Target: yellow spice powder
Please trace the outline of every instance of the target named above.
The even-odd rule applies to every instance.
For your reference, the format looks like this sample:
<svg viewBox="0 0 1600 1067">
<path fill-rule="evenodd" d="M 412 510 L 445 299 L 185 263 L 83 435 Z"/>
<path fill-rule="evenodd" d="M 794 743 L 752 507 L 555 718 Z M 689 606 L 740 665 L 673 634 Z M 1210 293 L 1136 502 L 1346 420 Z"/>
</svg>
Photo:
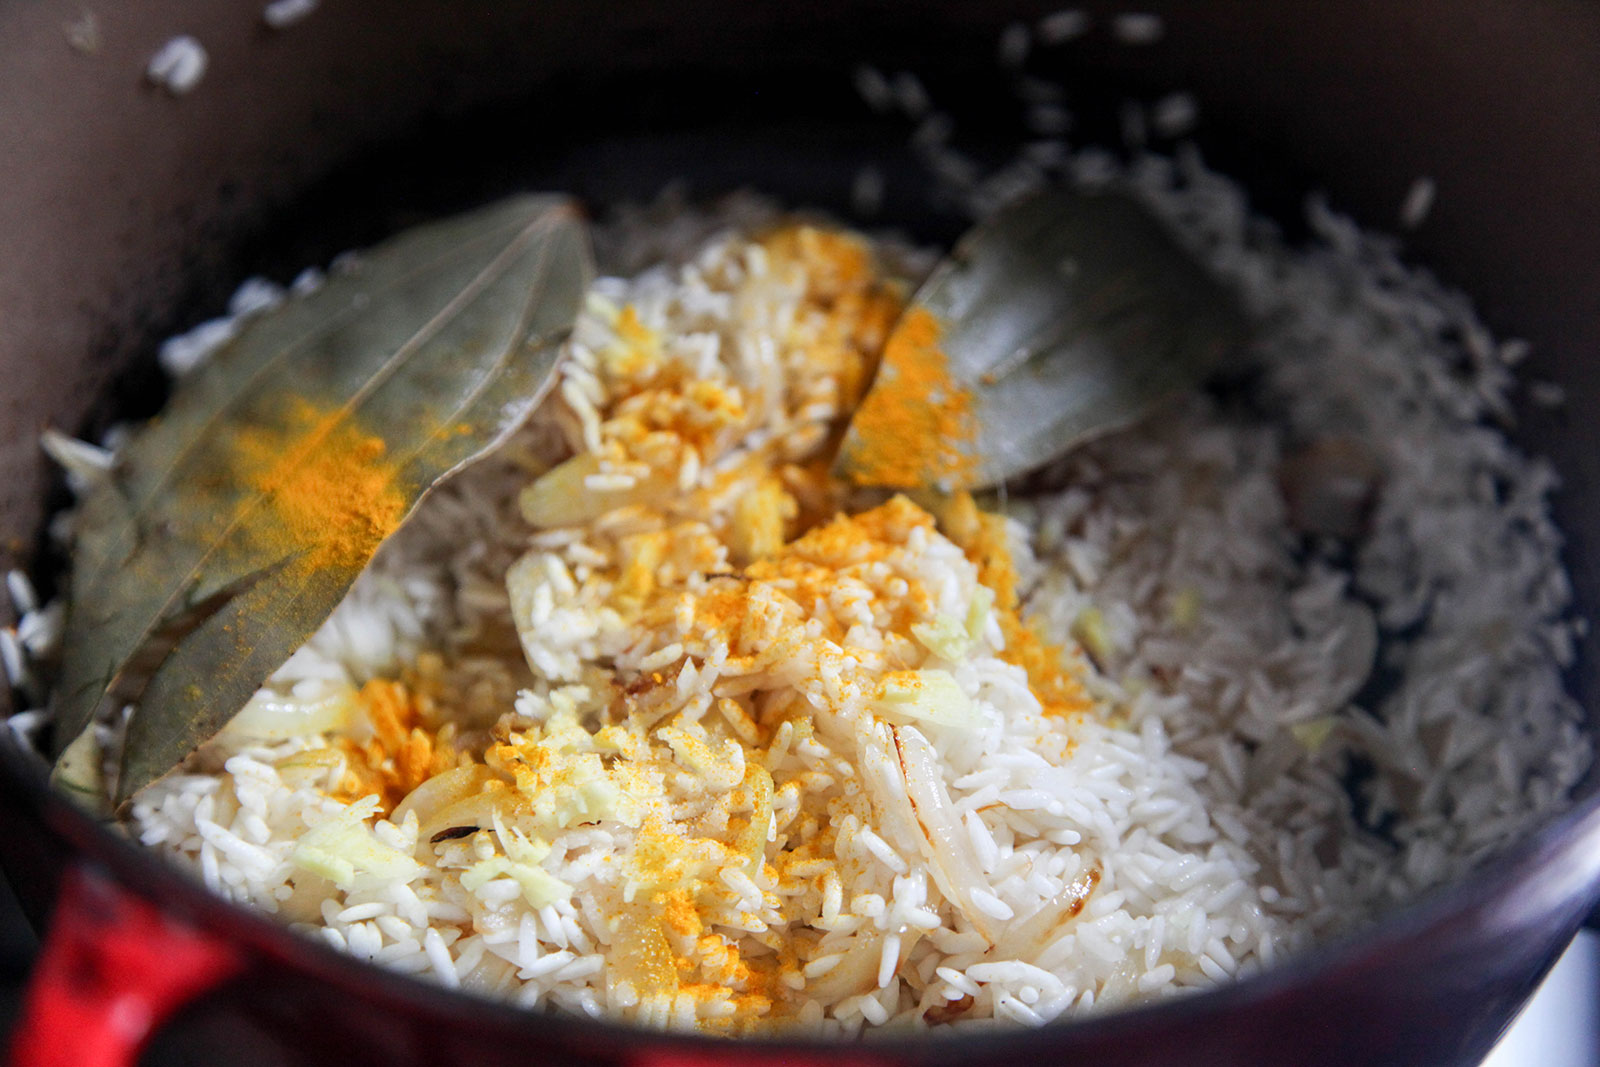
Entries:
<svg viewBox="0 0 1600 1067">
<path fill-rule="evenodd" d="M 379 796 L 382 811 L 387 812 L 428 779 L 458 765 L 454 746 L 455 728 L 451 723 L 436 731 L 430 727 L 430 700 L 402 682 L 372 679 L 361 688 L 358 699 L 372 730 L 372 736 L 361 744 L 348 737 L 335 738 L 335 747 L 345 755 L 347 771 L 334 796 L 348 802 L 370 794 Z"/>
<path fill-rule="evenodd" d="M 305 566 L 364 566 L 379 544 L 397 528 L 406 511 L 406 498 L 398 482 L 398 472 L 380 437 L 362 432 L 343 410 L 326 411 L 306 398 L 295 399 L 279 422 L 242 425 L 225 460 L 232 479 L 264 494 L 272 522 L 261 524 L 259 534 L 286 554 L 297 554 Z"/>
<path fill-rule="evenodd" d="M 887 341 L 875 382 L 856 412 L 850 425 L 855 438 L 847 457 L 851 478 L 860 485 L 908 488 L 928 486 L 960 487 L 970 484 L 977 470 L 971 446 L 977 437 L 972 392 L 951 377 L 948 359 L 940 347 L 942 325 L 927 309 L 913 308 L 902 317 Z"/>
</svg>

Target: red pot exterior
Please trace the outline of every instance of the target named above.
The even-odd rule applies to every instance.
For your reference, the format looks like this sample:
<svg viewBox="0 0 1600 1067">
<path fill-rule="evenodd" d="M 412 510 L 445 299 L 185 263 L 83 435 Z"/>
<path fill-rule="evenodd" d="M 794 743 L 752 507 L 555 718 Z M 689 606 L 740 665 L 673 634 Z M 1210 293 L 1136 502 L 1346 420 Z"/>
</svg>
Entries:
<svg viewBox="0 0 1600 1067">
<path fill-rule="evenodd" d="M 844 87 L 857 60 L 927 72 L 934 85 L 971 90 L 980 109 L 999 29 L 1055 4 L 863 1 L 770 6 L 619 0 L 604 11 L 580 2 L 454 4 L 433 0 L 330 4 L 279 34 L 260 26 L 258 5 L 154 0 L 100 13 L 103 47 L 92 56 L 68 49 L 54 5 L 0 5 L 0 369 L 0 564 L 32 563 L 50 476 L 33 442 L 43 424 L 92 431 L 130 391 L 151 393 L 150 346 L 185 319 L 214 310 L 231 285 L 263 259 L 283 273 L 430 212 L 525 184 L 573 188 L 595 200 L 652 193 L 670 174 L 689 173 L 702 191 L 755 183 L 800 200 L 841 203 L 862 159 L 897 166 Z M 295 1063 L 419 1065 L 562 1063 L 871 1065 L 1006 1062 L 1125 1064 L 1471 1064 L 1484 1054 L 1600 895 L 1600 800 L 1594 792 L 1470 882 L 1429 896 L 1360 935 L 1218 992 L 1041 1031 L 872 1038 L 854 1046 L 709 1042 L 514 1011 L 362 966 L 206 894 L 194 881 L 97 826 L 45 788 L 42 765 L 6 733 L 0 740 L 0 859 L 32 917 L 46 924 L 65 871 L 88 869 L 225 949 L 232 975 L 198 998 L 155 1042 L 205 1063 L 223 1049 L 233 1067 Z M 1041 64 L 1091 95 L 1100 82 L 1147 97 L 1181 86 L 1199 95 L 1211 157 L 1242 173 L 1263 206 L 1289 214 L 1312 185 L 1371 225 L 1388 226 L 1413 177 L 1433 176 L 1440 201 L 1411 248 L 1447 279 L 1475 293 L 1491 325 L 1535 341 L 1532 374 L 1562 383 L 1576 411 L 1600 397 L 1600 231 L 1600 137 L 1600 8 L 1551 0 L 1335 0 L 1315 5 L 1196 1 L 1141 5 L 1166 17 L 1166 38 L 1142 50 L 1113 45 L 1104 34 Z M 1551 455 L 1569 484 L 1558 503 L 1581 602 L 1600 603 L 1600 422 L 1529 411 L 1520 430 L 1530 447 Z M 164 39 L 192 32 L 211 50 L 211 70 L 194 93 L 174 99 L 141 83 L 144 62 Z M 1600 693 L 1587 655 L 1573 678 L 1586 701 Z M 900 219 L 934 235 L 951 220 L 925 215 Z"/>
<path fill-rule="evenodd" d="M 12 1067 L 132 1067 L 151 1035 L 187 1002 L 238 973 L 244 966 L 243 953 L 231 940 L 200 931 L 163 913 L 159 906 L 120 886 L 86 863 L 71 869 L 62 880 L 44 949 L 33 968 L 19 1021 L 11 1038 Z"/>
</svg>

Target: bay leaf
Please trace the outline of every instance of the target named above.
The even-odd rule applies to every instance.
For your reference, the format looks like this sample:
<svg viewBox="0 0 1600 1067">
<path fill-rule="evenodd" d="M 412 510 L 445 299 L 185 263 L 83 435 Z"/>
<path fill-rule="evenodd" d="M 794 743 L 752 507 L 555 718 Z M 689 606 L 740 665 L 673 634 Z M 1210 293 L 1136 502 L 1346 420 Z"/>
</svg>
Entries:
<svg viewBox="0 0 1600 1067">
<path fill-rule="evenodd" d="M 594 272 L 587 231 L 574 204 L 561 197 L 525 195 L 402 234 L 370 250 L 315 291 L 247 323 L 237 338 L 179 386 L 163 411 L 128 442 L 108 477 L 82 501 L 56 712 L 57 753 L 88 736 L 100 713 L 135 705 L 109 787 L 117 804 L 170 770 L 224 726 L 267 677 L 325 621 L 377 549 L 433 486 L 494 448 L 527 418 L 545 394 Z"/>
<path fill-rule="evenodd" d="M 1144 207 L 1122 192 L 1052 188 L 1011 204 L 969 231 L 917 291 L 886 346 L 886 359 L 841 444 L 836 470 L 854 482 L 900 488 L 976 489 L 1017 477 L 1043 466 L 1083 441 L 1130 424 L 1178 391 L 1195 386 L 1245 343 L 1249 326 L 1236 294 L 1204 269 Z M 931 393 L 946 409 L 937 421 L 896 410 Z M 898 340 L 902 357 L 921 365 L 895 367 Z M 897 376 L 922 379 L 910 390 Z"/>
</svg>

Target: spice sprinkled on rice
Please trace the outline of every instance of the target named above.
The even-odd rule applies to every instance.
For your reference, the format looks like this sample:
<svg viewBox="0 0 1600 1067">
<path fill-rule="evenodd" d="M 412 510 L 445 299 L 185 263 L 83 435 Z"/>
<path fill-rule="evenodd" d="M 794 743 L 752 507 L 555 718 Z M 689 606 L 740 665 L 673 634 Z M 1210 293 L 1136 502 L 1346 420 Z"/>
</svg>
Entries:
<svg viewBox="0 0 1600 1067">
<path fill-rule="evenodd" d="M 1437 294 L 1406 276 L 1366 303 L 1360 281 L 1386 269 L 1357 236 L 1324 219 L 1334 250 L 1299 256 L 1245 242 L 1236 193 L 1200 172 L 1147 193 L 1170 215 L 1210 198 L 1213 256 L 1269 323 L 1262 387 L 1285 413 L 1269 423 L 1196 395 L 1154 422 L 1093 443 L 1064 462 L 1061 490 L 1009 504 L 965 494 L 901 496 L 842 484 L 827 473 L 844 423 L 862 399 L 926 256 L 742 200 L 661 220 L 625 217 L 598 235 L 615 271 L 594 284 L 552 398 L 499 456 L 440 488 L 384 548 L 341 607 L 217 740 L 133 804 L 139 839 L 191 863 L 208 885 L 363 959 L 520 1004 L 723 1034 L 778 1028 L 847 1036 L 869 1026 L 1026 1024 L 1214 985 L 1253 971 L 1460 872 L 1557 805 L 1587 766 L 1590 752 L 1558 677 L 1571 641 L 1543 470 L 1476 425 L 1485 391 L 1439 374 L 1438 334 L 1414 326 Z M 933 445 L 959 440 L 960 406 L 934 386 L 878 413 L 886 433 L 922 441 L 908 420 L 930 414 Z M 1404 678 L 1395 693 L 1361 693 L 1380 653 Z M 1507 501 L 1465 504 L 1485 471 L 1516 487 Z M 1344 778 L 1357 758 L 1378 768 L 1356 808 Z M 1454 582 L 1494 557 L 1501 582 Z"/>
</svg>

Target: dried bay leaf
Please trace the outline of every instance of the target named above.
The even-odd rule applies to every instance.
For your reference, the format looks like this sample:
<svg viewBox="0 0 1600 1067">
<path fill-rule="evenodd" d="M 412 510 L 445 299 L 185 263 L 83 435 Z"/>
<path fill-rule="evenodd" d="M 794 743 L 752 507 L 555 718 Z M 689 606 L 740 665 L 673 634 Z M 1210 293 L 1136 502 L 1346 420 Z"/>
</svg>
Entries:
<svg viewBox="0 0 1600 1067">
<path fill-rule="evenodd" d="M 72 745 L 74 768 L 85 765 L 82 738 L 106 709 L 135 704 L 109 799 L 118 803 L 169 771 L 222 727 L 261 684 L 329 615 L 382 542 L 436 483 L 488 452 L 527 418 L 553 382 L 557 361 L 593 275 L 587 232 L 574 205 L 561 197 L 523 196 L 395 236 L 311 293 L 249 323 L 235 340 L 180 386 L 163 412 L 128 443 L 110 474 L 82 503 L 56 714 L 57 755 Z M 56 777 L 69 787 L 77 776 L 58 759 Z"/>
<path fill-rule="evenodd" d="M 1249 326 L 1236 293 L 1213 277 L 1134 198 L 1119 192 L 1054 188 L 1010 204 L 968 232 L 919 289 L 887 342 L 882 363 L 841 444 L 836 470 L 858 484 L 900 488 L 977 489 L 1030 473 L 1090 438 L 1128 425 L 1177 392 L 1197 385 L 1245 343 Z"/>
</svg>

